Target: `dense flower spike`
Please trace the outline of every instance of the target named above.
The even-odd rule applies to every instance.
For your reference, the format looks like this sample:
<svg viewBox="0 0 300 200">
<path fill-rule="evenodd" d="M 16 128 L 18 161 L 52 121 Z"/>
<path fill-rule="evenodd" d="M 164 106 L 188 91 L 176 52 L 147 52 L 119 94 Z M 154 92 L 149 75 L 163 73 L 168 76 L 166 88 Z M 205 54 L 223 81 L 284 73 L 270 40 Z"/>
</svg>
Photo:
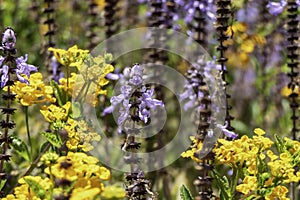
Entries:
<svg viewBox="0 0 300 200">
<path fill-rule="evenodd" d="M 229 22 L 231 13 L 231 1 L 229 0 L 218 0 L 216 1 L 217 9 L 217 18 L 216 16 L 217 21 L 217 25 L 216 30 L 218 33 L 218 37 L 219 45 L 217 49 L 220 53 L 218 60 L 217 58 L 218 64 L 219 62 L 221 66 L 222 78 L 226 86 L 229 84 L 226 79 L 226 74 L 228 73 L 226 67 L 225 63 L 229 60 L 225 57 L 225 51 L 226 51 L 228 47 L 224 45 L 224 43 L 228 38 L 227 34 L 226 36 L 226 31 L 227 31 L 229 27 Z M 226 117 L 225 119 L 227 123 L 227 128 L 229 131 L 233 131 L 234 129 L 231 125 L 231 120 L 234 118 L 230 115 L 229 111 L 231 110 L 231 106 L 229 104 L 229 100 L 230 96 L 227 92 L 226 88 L 225 86 L 226 100 Z"/>
<path fill-rule="evenodd" d="M 99 18 L 98 11 L 99 8 L 97 3 L 93 0 L 89 0 L 88 3 L 88 19 L 87 30 L 86 34 L 89 40 L 89 43 L 87 49 L 92 49 L 96 46 L 99 39 L 98 40 L 97 33 L 97 28 L 99 25 L 98 20 L 99 22 L 98 16 Z"/>
<path fill-rule="evenodd" d="M 150 189 L 150 182 L 146 180 L 142 172 L 139 168 L 140 159 L 135 156 L 132 152 L 136 152 L 142 144 L 136 141 L 135 137 L 140 131 L 138 127 L 140 123 L 146 124 L 150 123 L 151 119 L 150 110 L 154 110 L 158 107 L 164 107 L 164 104 L 160 101 L 153 98 L 154 93 L 154 89 L 150 89 L 144 85 L 144 80 L 145 76 L 143 73 L 143 65 L 136 64 L 131 68 L 125 68 L 123 74 L 118 76 L 122 85 L 121 88 L 120 95 L 111 97 L 111 106 L 107 108 L 103 111 L 103 114 L 107 114 L 112 112 L 120 105 L 118 122 L 119 128 L 119 132 L 125 135 L 125 140 L 122 146 L 122 150 L 126 152 L 126 156 L 124 158 L 126 163 L 130 164 L 132 171 L 125 176 L 128 183 L 127 188 L 126 186 L 127 196 L 131 199 L 144 199 L 155 196 Z M 112 74 L 109 76 L 113 77 Z"/>
<path fill-rule="evenodd" d="M 15 98 L 16 95 L 12 93 L 12 87 L 16 78 L 13 78 L 16 76 L 19 81 L 23 83 L 29 84 L 29 81 L 24 77 L 30 78 L 30 73 L 33 71 L 37 71 L 36 67 L 27 63 L 28 56 L 26 53 L 25 57 L 22 56 L 17 58 L 15 57 L 16 51 L 15 46 L 16 42 L 16 38 L 15 33 L 13 29 L 9 27 L 10 28 L 6 28 L 2 35 L 1 49 L 5 57 L 0 56 L 0 62 L 1 88 L 5 88 L 7 94 L 3 94 L 3 100 L 7 102 L 6 106 L 3 108 L 1 108 L 3 114 L 6 115 L 5 119 L 1 120 L 0 127 L 5 130 L 1 136 L 0 144 L 2 148 L 0 158 L 0 171 L 1 179 L 0 184 L 2 185 L 7 177 L 4 171 L 4 161 L 9 161 L 11 156 L 5 154 L 11 142 L 11 140 L 8 134 L 9 130 L 14 128 L 15 124 L 14 122 L 10 120 L 10 116 L 14 113 L 15 109 L 11 107 L 12 102 Z M 4 194 L 1 193 L 0 196 Z"/>
<path fill-rule="evenodd" d="M 298 125 L 299 126 L 298 120 L 299 122 L 299 116 L 297 115 L 299 104 L 297 103 L 297 99 L 299 96 L 298 92 L 297 94 L 297 89 L 299 86 L 299 54 L 297 41 L 299 38 L 299 21 L 297 12 L 299 4 L 298 6 L 296 2 L 297 1 L 289 1 L 288 4 L 288 16 L 287 27 L 288 37 L 287 39 L 288 43 L 287 50 L 288 64 L 287 64 L 291 71 L 287 74 L 290 78 L 290 84 L 289 82 L 288 87 L 292 92 L 289 96 L 291 103 L 290 101 L 290 106 L 292 110 L 292 114 L 291 118 L 293 126 L 291 131 L 292 137 L 295 141 L 297 138 L 298 140 L 297 135 L 299 131 Z"/>
</svg>

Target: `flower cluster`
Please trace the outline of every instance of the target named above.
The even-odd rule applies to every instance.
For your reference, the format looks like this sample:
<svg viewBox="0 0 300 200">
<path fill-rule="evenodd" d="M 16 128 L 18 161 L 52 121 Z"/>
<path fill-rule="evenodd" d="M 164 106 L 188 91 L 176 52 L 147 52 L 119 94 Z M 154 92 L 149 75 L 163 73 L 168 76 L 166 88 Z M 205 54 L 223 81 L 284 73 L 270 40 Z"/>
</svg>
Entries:
<svg viewBox="0 0 300 200">
<path fill-rule="evenodd" d="M 219 146 L 214 149 L 215 157 L 217 164 L 224 164 L 231 167 L 234 171 L 238 171 L 242 174 L 243 182 L 236 186 L 236 190 L 244 195 L 254 198 L 261 197 L 265 197 L 265 199 L 273 199 L 277 198 L 282 199 L 288 199 L 286 195 L 288 191 L 285 184 L 293 182 L 299 182 L 300 178 L 300 173 L 296 170 L 300 165 L 300 161 L 299 157 L 300 153 L 300 142 L 286 138 L 283 140 L 276 136 L 276 146 L 280 155 L 275 154 L 272 149 L 274 142 L 268 138 L 263 136 L 266 133 L 261 129 L 255 129 L 254 132 L 257 136 L 250 138 L 244 135 L 240 139 L 233 141 L 227 141 L 223 139 L 219 140 Z M 237 172 L 234 176 L 240 176 Z"/>
<path fill-rule="evenodd" d="M 71 150 L 81 149 L 85 152 L 87 152 L 93 149 L 93 147 L 90 142 L 96 141 L 100 141 L 101 138 L 99 134 L 95 132 L 87 122 L 81 119 L 82 120 L 75 120 L 71 118 L 68 118 L 67 122 L 64 127 L 68 134 L 68 139 L 66 143 L 66 146 Z"/>
<path fill-rule="evenodd" d="M 7 83 L 9 79 L 9 73 L 16 73 L 18 80 L 21 82 L 29 84 L 29 81 L 22 75 L 26 75 L 29 79 L 30 73 L 33 72 L 37 71 L 36 67 L 27 63 L 28 57 L 26 53 L 25 57 L 21 56 L 17 58 L 11 57 L 5 59 L 5 57 L 0 56 L 0 66 L 3 66 L 0 68 L 1 82 L 1 88 L 3 88 Z M 11 28 L 7 28 L 4 32 L 3 34 L 2 41 L 2 49 L 5 53 L 8 51 L 15 51 L 14 46 L 15 46 L 16 38 L 14 32 Z M 11 61 L 15 62 L 16 66 L 17 67 L 15 67 L 10 66 L 4 63 L 8 62 L 13 62 Z"/>
<path fill-rule="evenodd" d="M 40 200 L 47 199 L 69 199 L 73 200 L 78 199 L 87 199 L 91 200 L 94 199 L 102 193 L 105 189 L 103 181 L 109 180 L 111 175 L 109 170 L 106 168 L 98 165 L 99 160 L 84 153 L 77 152 L 77 153 L 70 152 L 65 156 L 58 157 L 55 153 L 48 152 L 41 159 L 47 166 L 44 171 L 51 177 L 49 178 L 45 178 L 38 176 L 27 176 L 19 180 L 20 186 L 16 187 L 13 194 L 7 195 L 3 200 L 30 199 Z M 110 193 L 106 191 L 106 195 L 110 195 Z"/>
<path fill-rule="evenodd" d="M 29 106 L 34 104 L 47 103 L 53 103 L 57 100 L 53 97 L 53 88 L 50 86 L 44 84 L 43 78 L 41 73 L 33 73 L 35 74 L 31 74 L 30 78 L 28 80 L 30 83 L 30 85 L 27 84 L 19 81 L 15 82 L 15 83 L 11 88 L 12 93 L 16 94 L 16 99 L 18 99 L 23 106 Z M 5 91 L 8 88 L 4 88 Z"/>
<path fill-rule="evenodd" d="M 132 68 L 125 68 L 123 74 L 120 74 L 118 78 L 121 84 L 122 85 L 120 89 L 121 95 L 111 97 L 110 101 L 112 105 L 104 109 L 103 114 L 112 113 L 117 107 L 117 106 L 121 104 L 121 107 L 119 111 L 118 125 L 122 126 L 127 120 L 135 118 L 131 116 L 136 116 L 137 119 L 142 121 L 147 124 L 150 118 L 150 109 L 156 109 L 156 107 L 164 107 L 163 102 L 153 98 L 154 93 L 154 89 L 149 89 L 144 85 L 143 66 L 136 63 Z M 134 114 L 130 114 L 130 109 L 136 107 L 134 106 L 138 106 Z M 133 101 L 132 97 L 137 99 L 133 100 L 139 102 L 138 105 L 133 105 Z M 108 78 L 113 76 L 113 74 L 109 74 Z"/>
</svg>

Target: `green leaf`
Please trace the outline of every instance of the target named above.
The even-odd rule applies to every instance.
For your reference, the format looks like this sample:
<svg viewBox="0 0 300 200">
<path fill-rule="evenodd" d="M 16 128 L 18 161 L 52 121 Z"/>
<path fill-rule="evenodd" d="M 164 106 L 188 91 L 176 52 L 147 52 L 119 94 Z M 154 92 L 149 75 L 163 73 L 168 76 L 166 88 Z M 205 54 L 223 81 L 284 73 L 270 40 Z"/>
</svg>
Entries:
<svg viewBox="0 0 300 200">
<path fill-rule="evenodd" d="M 25 143 L 25 142 L 18 138 L 14 136 L 11 136 L 12 140 L 11 144 L 10 145 L 19 155 L 25 159 L 25 160 L 30 161 L 30 157 L 28 149 L 26 144 Z"/>
<path fill-rule="evenodd" d="M 4 180 L 0 180 L 0 191 L 2 191 L 3 187 L 4 187 L 7 180 L 3 179 Z"/>
<path fill-rule="evenodd" d="M 227 200 L 232 199 L 231 194 L 231 192 L 229 182 L 226 176 L 223 176 L 223 177 L 215 170 L 214 169 L 212 175 L 215 180 L 217 181 L 217 185 L 220 190 L 220 199 L 223 200 L 221 199 Z"/>
<path fill-rule="evenodd" d="M 71 117 L 75 119 L 81 116 L 81 104 L 77 102 L 73 102 L 75 103 L 72 103 L 72 108 L 71 106 L 72 111 L 71 113 Z"/>
<path fill-rule="evenodd" d="M 180 194 L 181 200 L 193 200 L 193 198 L 190 193 L 190 191 L 185 187 L 187 186 L 183 185 L 180 187 Z"/>
<path fill-rule="evenodd" d="M 24 178 L 25 182 L 29 185 L 30 189 L 35 193 L 35 195 L 41 199 L 45 199 L 46 195 L 46 190 L 37 182 L 29 178 Z"/>
<path fill-rule="evenodd" d="M 283 141 L 279 136 L 275 134 L 275 141 L 276 147 L 279 152 L 279 153 L 283 153 L 285 148 Z"/>
<path fill-rule="evenodd" d="M 57 99 L 57 104 L 58 102 L 59 106 L 63 106 L 66 102 L 66 101 L 65 97 L 64 92 L 58 85 L 55 81 L 51 80 L 50 83 L 51 87 L 52 86 L 54 93 L 55 98 Z"/>
<path fill-rule="evenodd" d="M 57 134 L 56 134 L 49 132 L 41 132 L 41 133 L 50 143 L 56 147 L 60 147 L 63 143 L 61 137 Z"/>
</svg>

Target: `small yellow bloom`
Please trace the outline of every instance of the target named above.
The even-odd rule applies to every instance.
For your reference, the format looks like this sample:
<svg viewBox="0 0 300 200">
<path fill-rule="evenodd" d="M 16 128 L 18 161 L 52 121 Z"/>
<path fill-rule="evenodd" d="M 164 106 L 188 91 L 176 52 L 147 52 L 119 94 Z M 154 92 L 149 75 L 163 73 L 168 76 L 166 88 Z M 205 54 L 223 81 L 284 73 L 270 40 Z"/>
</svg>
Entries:
<svg viewBox="0 0 300 200">
<path fill-rule="evenodd" d="M 68 49 L 69 50 L 57 49 L 51 47 L 47 50 L 54 52 L 53 53 L 58 62 L 60 62 L 63 66 L 70 67 L 76 67 L 80 68 L 81 65 L 85 57 L 89 52 L 90 51 L 86 50 L 78 49 L 77 45 L 74 45 L 74 46 Z"/>
<path fill-rule="evenodd" d="M 67 120 L 68 115 L 70 110 L 71 104 L 71 102 L 67 102 L 66 104 L 61 107 L 55 106 L 57 105 L 52 104 L 49 106 L 43 106 L 41 110 L 40 111 L 41 113 L 44 117 L 46 121 L 50 122 L 63 121 Z"/>
<path fill-rule="evenodd" d="M 261 136 L 265 134 L 265 131 L 259 128 L 256 128 L 254 131 L 254 133 L 258 135 L 259 136 Z"/>
</svg>

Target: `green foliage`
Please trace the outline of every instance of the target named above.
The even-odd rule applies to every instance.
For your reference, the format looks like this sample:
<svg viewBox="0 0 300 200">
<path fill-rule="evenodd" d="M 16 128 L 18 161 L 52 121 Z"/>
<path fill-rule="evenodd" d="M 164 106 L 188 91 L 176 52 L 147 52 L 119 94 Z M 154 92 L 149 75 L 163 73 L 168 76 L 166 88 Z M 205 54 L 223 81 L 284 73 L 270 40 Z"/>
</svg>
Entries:
<svg viewBox="0 0 300 200">
<path fill-rule="evenodd" d="M 59 134 L 57 134 L 49 132 L 41 132 L 41 136 L 42 134 L 50 143 L 56 147 L 60 147 L 63 143 L 61 138 Z"/>
<path fill-rule="evenodd" d="M 16 152 L 19 155 L 25 159 L 25 160 L 30 161 L 30 156 L 27 146 L 24 141 L 23 141 L 15 136 L 10 137 L 12 138 L 12 143 L 10 145 Z"/>
<path fill-rule="evenodd" d="M 180 194 L 181 200 L 193 200 L 193 198 L 190 192 L 186 187 L 187 186 L 183 185 L 180 187 Z"/>
<path fill-rule="evenodd" d="M 37 182 L 29 178 L 24 178 L 25 182 L 29 185 L 30 189 L 32 189 L 36 196 L 41 199 L 45 199 L 46 195 L 46 192 L 44 188 Z"/>
</svg>

